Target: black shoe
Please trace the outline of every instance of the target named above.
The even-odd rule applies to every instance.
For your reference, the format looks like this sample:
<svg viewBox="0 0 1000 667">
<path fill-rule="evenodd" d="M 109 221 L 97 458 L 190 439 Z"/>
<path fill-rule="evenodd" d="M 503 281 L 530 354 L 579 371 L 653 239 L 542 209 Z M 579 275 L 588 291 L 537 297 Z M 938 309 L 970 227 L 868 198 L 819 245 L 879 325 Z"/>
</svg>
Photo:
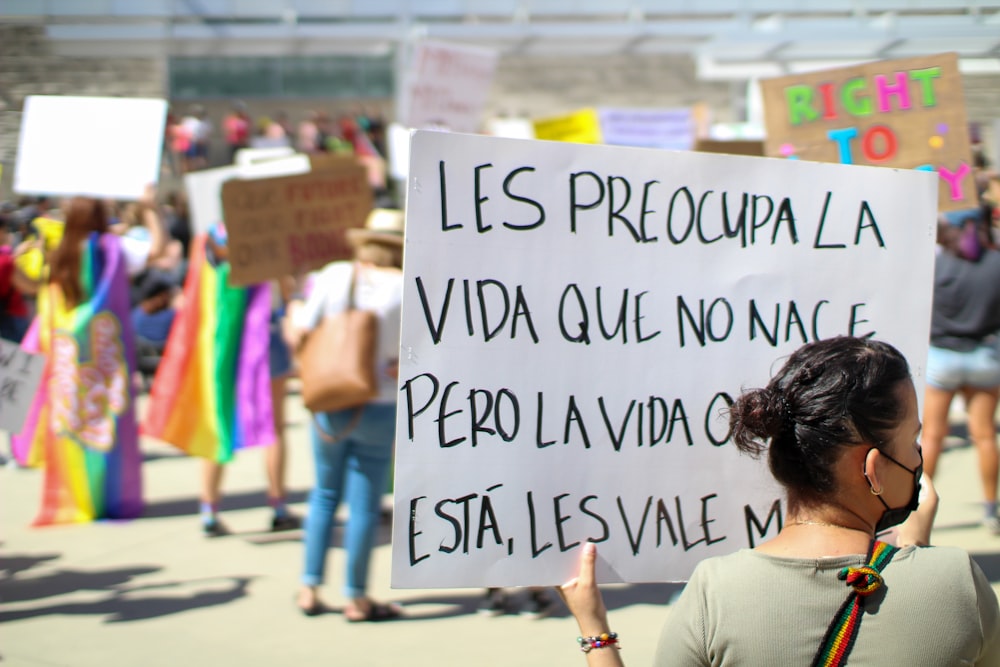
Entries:
<svg viewBox="0 0 1000 667">
<path fill-rule="evenodd" d="M 489 589 L 478 607 L 478 613 L 482 615 L 493 617 L 504 615 L 507 611 L 507 602 L 506 597 L 502 590 L 498 589 Z"/>
<path fill-rule="evenodd" d="M 215 518 L 210 519 L 210 520 L 202 522 L 202 531 L 204 536 L 211 538 L 225 536 L 230 534 L 229 530 L 222 522 Z"/>
<path fill-rule="evenodd" d="M 555 603 L 546 593 L 538 591 L 531 592 L 527 603 L 520 613 L 521 615 L 535 619 L 539 619 L 544 618 L 552 613 Z"/>
<path fill-rule="evenodd" d="M 282 515 L 276 515 L 272 518 L 271 525 L 271 531 L 276 532 L 296 530 L 302 527 L 302 521 L 297 515 L 287 513 Z"/>
</svg>

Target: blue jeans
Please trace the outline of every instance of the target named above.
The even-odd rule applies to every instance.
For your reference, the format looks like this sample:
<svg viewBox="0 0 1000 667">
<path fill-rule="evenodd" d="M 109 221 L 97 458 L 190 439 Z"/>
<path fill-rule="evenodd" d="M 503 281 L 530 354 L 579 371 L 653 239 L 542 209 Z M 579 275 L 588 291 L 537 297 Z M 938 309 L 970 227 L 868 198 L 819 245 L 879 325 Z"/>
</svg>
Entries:
<svg viewBox="0 0 1000 667">
<path fill-rule="evenodd" d="M 313 422 L 311 429 L 316 481 L 309 498 L 308 514 L 305 525 L 305 566 L 301 581 L 305 586 L 318 586 L 323 582 L 327 551 L 330 545 L 335 514 L 341 499 L 345 499 L 350 510 L 344 534 L 344 544 L 347 554 L 346 578 L 343 593 L 349 600 L 365 595 L 369 562 L 380 518 L 380 499 L 387 486 L 387 476 L 392 458 L 396 409 L 395 404 L 367 404 L 357 425 L 345 438 L 334 443 L 324 442 Z M 316 419 L 327 433 L 335 434 L 349 426 L 355 414 L 354 410 L 316 414 Z"/>
</svg>

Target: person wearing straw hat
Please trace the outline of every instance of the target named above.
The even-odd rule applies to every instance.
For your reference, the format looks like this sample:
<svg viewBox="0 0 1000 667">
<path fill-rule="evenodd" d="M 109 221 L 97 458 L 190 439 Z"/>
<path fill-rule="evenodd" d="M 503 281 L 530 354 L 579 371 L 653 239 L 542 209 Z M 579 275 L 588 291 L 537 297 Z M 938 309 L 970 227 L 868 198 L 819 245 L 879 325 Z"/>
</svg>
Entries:
<svg viewBox="0 0 1000 667">
<path fill-rule="evenodd" d="M 404 218 L 401 210 L 375 209 L 369 216 L 364 228 L 348 230 L 348 239 L 354 249 L 354 261 L 333 262 L 312 276 L 312 287 L 305 301 L 289 309 L 287 336 L 292 349 L 298 349 L 305 336 L 320 325 L 324 318 L 345 311 L 351 301 L 349 293 L 353 285 L 353 304 L 360 309 L 374 311 L 378 316 L 376 371 L 379 379 L 379 396 L 362 407 L 316 414 L 310 428 L 316 478 L 309 500 L 304 542 L 305 564 L 296 603 L 304 614 L 311 616 L 327 610 L 317 592 L 324 579 L 326 555 L 330 545 L 334 516 L 341 499 L 346 500 L 350 511 L 343 537 L 347 558 L 346 578 L 343 593 L 348 602 L 343 612 L 348 622 L 388 620 L 400 616 L 399 606 L 374 602 L 366 593 L 369 562 L 380 518 L 380 505 L 392 459 L 396 411 L 399 339 L 403 285 L 402 263 Z"/>
</svg>

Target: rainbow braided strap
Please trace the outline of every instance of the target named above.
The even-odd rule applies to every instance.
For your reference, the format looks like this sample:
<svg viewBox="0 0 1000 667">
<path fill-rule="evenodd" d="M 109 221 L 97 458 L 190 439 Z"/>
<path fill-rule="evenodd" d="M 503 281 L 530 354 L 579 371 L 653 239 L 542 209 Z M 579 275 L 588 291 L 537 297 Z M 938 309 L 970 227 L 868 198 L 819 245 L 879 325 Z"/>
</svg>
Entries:
<svg viewBox="0 0 1000 667">
<path fill-rule="evenodd" d="M 858 567 L 845 567 L 839 573 L 837 577 L 851 587 L 852 591 L 833 619 L 821 643 L 818 651 L 812 663 L 812 667 L 839 667 L 846 664 L 848 656 L 854 644 L 862 618 L 866 598 L 884 585 L 881 573 L 899 549 L 880 541 L 873 540 L 869 551 L 868 564 Z"/>
</svg>

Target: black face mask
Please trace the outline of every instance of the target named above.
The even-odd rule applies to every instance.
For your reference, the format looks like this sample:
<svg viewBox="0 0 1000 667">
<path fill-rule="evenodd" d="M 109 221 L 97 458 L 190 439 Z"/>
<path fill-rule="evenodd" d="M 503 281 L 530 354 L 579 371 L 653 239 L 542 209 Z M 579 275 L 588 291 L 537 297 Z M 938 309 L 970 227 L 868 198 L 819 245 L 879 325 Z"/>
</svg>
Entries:
<svg viewBox="0 0 1000 667">
<path fill-rule="evenodd" d="M 875 494 L 886 509 L 875 526 L 875 534 L 883 532 L 905 521 L 911 513 L 919 507 L 919 494 L 921 487 L 919 480 L 922 474 L 923 463 L 922 452 L 920 452 L 921 462 L 915 469 L 910 469 L 880 449 L 881 454 L 895 464 L 914 475 L 914 486 L 910 500 L 905 506 L 898 508 L 890 508 L 880 494 Z M 869 479 L 869 483 L 874 495 L 874 491 Z M 867 480 L 867 473 L 865 474 Z"/>
</svg>

